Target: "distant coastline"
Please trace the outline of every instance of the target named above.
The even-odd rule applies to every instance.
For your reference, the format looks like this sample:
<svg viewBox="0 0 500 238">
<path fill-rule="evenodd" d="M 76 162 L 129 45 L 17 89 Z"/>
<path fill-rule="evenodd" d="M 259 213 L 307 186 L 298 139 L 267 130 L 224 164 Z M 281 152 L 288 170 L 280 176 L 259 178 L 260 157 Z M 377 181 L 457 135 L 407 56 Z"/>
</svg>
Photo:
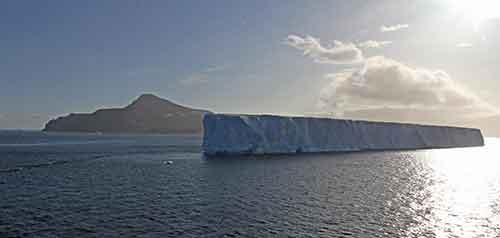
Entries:
<svg viewBox="0 0 500 238">
<path fill-rule="evenodd" d="M 143 94 L 126 107 L 120 108 L 116 108 L 100 109 L 92 113 L 74 113 L 53 119 L 46 123 L 42 131 L 47 132 L 81 133 L 98 134 L 190 134 L 201 135 L 203 130 L 201 121 L 205 113 L 211 113 L 210 111 L 195 109 L 179 105 L 170 101 L 151 94 Z"/>
</svg>

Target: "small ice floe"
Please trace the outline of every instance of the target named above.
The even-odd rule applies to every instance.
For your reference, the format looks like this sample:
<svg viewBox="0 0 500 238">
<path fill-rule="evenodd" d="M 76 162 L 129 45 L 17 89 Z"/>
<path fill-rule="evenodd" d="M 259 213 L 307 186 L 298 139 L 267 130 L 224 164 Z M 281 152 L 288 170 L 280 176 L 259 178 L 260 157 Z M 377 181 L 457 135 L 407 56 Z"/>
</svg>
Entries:
<svg viewBox="0 0 500 238">
<path fill-rule="evenodd" d="M 164 161 L 164 164 L 169 164 L 167 165 L 173 164 L 173 161 L 169 160 L 168 161 Z"/>
</svg>

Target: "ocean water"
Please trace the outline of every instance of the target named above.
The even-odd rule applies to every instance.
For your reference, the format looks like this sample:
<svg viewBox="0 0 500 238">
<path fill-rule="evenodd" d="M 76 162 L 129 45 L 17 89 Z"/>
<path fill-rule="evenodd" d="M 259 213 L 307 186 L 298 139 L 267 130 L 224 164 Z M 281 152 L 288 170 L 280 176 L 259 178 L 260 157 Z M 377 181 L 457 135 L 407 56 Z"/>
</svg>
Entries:
<svg viewBox="0 0 500 238">
<path fill-rule="evenodd" d="M 169 136 L 46 134 L 38 132 L 0 131 L 0 237 L 424 237 L 500 237 L 500 140 L 488 138 L 486 147 L 433 150 L 252 157 L 203 158 L 200 147 L 201 139 L 195 136 Z"/>
</svg>

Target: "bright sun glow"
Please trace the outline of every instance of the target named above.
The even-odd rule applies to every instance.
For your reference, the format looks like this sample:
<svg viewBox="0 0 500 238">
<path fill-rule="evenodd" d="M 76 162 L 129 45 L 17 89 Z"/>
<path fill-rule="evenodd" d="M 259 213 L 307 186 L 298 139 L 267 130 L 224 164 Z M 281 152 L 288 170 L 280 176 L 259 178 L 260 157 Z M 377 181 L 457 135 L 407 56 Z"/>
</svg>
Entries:
<svg viewBox="0 0 500 238">
<path fill-rule="evenodd" d="M 500 17 L 500 0 L 447 0 L 452 8 L 452 11 L 462 16 L 467 20 L 474 24 L 476 26 L 482 22 L 489 19 Z"/>
</svg>

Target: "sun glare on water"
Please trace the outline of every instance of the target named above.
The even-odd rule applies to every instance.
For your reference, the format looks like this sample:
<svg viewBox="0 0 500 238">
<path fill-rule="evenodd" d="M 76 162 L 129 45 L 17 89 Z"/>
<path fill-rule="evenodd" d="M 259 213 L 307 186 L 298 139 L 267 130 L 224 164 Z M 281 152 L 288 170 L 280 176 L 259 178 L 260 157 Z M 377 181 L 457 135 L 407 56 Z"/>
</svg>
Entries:
<svg viewBox="0 0 500 238">
<path fill-rule="evenodd" d="M 453 12 L 461 16 L 470 22 L 477 26 L 482 22 L 489 19 L 496 18 L 500 17 L 500 0 L 447 0 Z"/>
<path fill-rule="evenodd" d="M 488 138 L 485 147 L 432 150 L 428 152 L 429 165 L 434 175 L 432 184 L 429 188 L 431 196 L 423 206 L 429 208 L 430 214 L 428 225 L 435 226 L 435 234 L 439 237 L 446 237 L 451 234 L 460 237 L 480 237 L 480 233 L 486 237 L 495 237 L 500 225 L 500 216 L 499 211 L 500 200 L 498 196 L 500 194 L 498 172 L 500 161 L 497 156 L 500 155 L 500 139 Z M 446 226 L 445 230 L 441 229 Z"/>
</svg>

